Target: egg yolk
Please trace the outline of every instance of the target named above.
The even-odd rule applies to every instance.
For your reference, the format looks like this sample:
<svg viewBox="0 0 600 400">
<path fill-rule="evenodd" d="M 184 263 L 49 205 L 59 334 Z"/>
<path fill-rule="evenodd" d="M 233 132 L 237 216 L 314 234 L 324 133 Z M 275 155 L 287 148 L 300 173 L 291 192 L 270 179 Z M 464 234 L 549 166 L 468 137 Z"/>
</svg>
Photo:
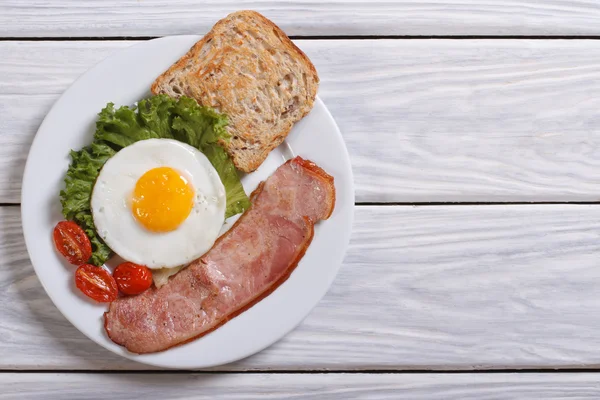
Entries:
<svg viewBox="0 0 600 400">
<path fill-rule="evenodd" d="M 194 190 L 190 183 L 177 171 L 169 167 L 158 167 L 148 171 L 139 178 L 135 186 L 132 201 L 132 212 L 137 221 L 151 232 L 166 232 L 174 230 L 187 218 L 193 207 Z"/>
</svg>

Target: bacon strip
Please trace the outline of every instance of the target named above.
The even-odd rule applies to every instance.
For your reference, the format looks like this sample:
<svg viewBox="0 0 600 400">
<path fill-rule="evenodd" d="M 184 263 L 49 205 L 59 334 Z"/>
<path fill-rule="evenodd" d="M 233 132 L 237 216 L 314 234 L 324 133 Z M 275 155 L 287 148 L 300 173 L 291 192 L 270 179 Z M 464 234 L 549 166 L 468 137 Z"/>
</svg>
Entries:
<svg viewBox="0 0 600 400">
<path fill-rule="evenodd" d="M 174 276 L 160 290 L 153 287 L 142 294 L 134 297 L 124 297 L 112 302 L 105 316 L 105 328 L 108 335 L 115 343 L 125 346 L 129 351 L 142 354 L 162 351 L 198 338 L 212 331 L 249 308 L 271 293 L 289 277 L 304 254 L 312 239 L 314 223 L 331 215 L 335 201 L 333 178 L 313 163 L 297 157 L 278 168 L 276 172 L 258 187 L 251 197 L 252 205 L 229 231 L 219 238 L 210 251 Z"/>
</svg>

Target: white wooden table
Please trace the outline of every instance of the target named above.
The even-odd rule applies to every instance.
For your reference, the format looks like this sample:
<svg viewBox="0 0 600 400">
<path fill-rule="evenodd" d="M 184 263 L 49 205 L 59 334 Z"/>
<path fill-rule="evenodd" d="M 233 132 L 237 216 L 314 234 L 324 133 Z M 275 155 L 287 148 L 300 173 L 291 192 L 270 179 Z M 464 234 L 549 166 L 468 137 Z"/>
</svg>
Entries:
<svg viewBox="0 0 600 400">
<path fill-rule="evenodd" d="M 494 0 L 370 1 L 312 0 L 277 2 L 174 0 L 0 0 L 0 399 L 133 398 L 198 399 L 431 399 L 600 398 L 600 40 L 600 2 L 589 0 Z M 233 10 L 253 7 L 282 26 L 311 57 L 322 79 L 320 93 L 341 128 L 351 156 L 356 186 L 356 222 L 345 262 L 330 292 L 300 327 L 272 347 L 245 360 L 208 371 L 159 371 L 115 356 L 84 337 L 54 307 L 35 276 L 24 246 L 20 220 L 20 184 L 27 152 L 39 124 L 55 100 L 83 71 L 117 50 L 156 36 L 205 33 L 215 21 Z"/>
</svg>

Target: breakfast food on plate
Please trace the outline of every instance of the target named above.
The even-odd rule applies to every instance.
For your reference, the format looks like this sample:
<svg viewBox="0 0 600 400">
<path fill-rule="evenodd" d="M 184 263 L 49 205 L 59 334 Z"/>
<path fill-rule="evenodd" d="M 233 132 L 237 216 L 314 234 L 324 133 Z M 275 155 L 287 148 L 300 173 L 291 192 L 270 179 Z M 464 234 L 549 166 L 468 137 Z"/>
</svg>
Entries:
<svg viewBox="0 0 600 400">
<path fill-rule="evenodd" d="M 86 264 L 79 266 L 75 273 L 75 284 L 78 289 L 87 296 L 98 302 L 111 302 L 117 299 L 118 293 L 118 286 L 115 280 L 106 269 L 89 264 Z"/>
<path fill-rule="evenodd" d="M 210 249 L 217 238 L 225 219 L 225 189 L 216 171 L 206 156 L 196 148 L 181 142 L 169 139 L 150 139 L 137 142 L 123 149 L 105 163 L 95 183 L 91 199 L 91 208 L 95 226 L 103 241 L 116 253 L 124 259 L 151 268 L 175 267 L 193 261 Z"/>
<path fill-rule="evenodd" d="M 66 220 L 58 223 L 53 233 L 56 248 L 71 264 L 76 265 L 75 286 L 88 297 L 98 302 L 111 303 L 103 324 L 110 339 L 136 353 L 157 352 L 193 340 L 221 326 L 271 293 L 291 275 L 311 242 L 315 223 L 331 216 L 335 201 L 334 179 L 315 164 L 298 157 L 283 164 L 252 193 L 251 200 L 246 195 L 236 169 L 249 173 L 259 167 L 271 150 L 283 142 L 293 125 L 311 111 L 320 80 L 312 63 L 275 24 L 254 11 L 242 11 L 228 15 L 151 86 L 154 96 L 131 107 L 108 104 L 99 114 L 92 144 L 78 151 L 73 151 L 60 198 Z M 111 272 L 104 264 L 115 253 L 125 260 Z M 242 212 L 237 222 L 225 233 L 225 219 Z"/>
<path fill-rule="evenodd" d="M 315 67 L 304 53 L 296 47 L 280 28 L 259 13 L 252 11 L 241 11 L 231 14 L 219 22 L 179 60 L 154 82 L 151 89 L 153 94 L 166 94 L 172 97 L 188 96 L 197 100 L 199 104 L 213 108 L 228 115 L 230 122 L 227 129 L 231 135 L 231 140 L 222 142 L 237 168 L 245 172 L 251 172 L 258 168 L 272 149 L 282 143 L 294 124 L 311 111 L 318 87 L 319 80 Z"/>
<path fill-rule="evenodd" d="M 61 221 L 54 227 L 53 236 L 56 248 L 67 260 L 70 263 L 74 265 L 81 265 L 91 258 L 92 250 L 90 241 L 85 232 L 74 221 Z"/>
<path fill-rule="evenodd" d="M 142 293 L 152 285 L 152 272 L 145 266 L 138 265 L 130 262 L 124 262 L 116 267 L 113 276 L 116 282 L 119 291 L 126 295 L 136 295 Z"/>
<path fill-rule="evenodd" d="M 278 168 L 276 172 L 258 187 L 251 196 L 252 205 L 228 232 L 221 236 L 210 251 L 178 273 L 159 289 L 153 287 L 138 296 L 120 298 L 112 302 L 105 316 L 105 329 L 111 339 L 134 353 L 148 353 L 161 351 L 190 341 L 212 331 L 239 314 L 269 294 L 288 278 L 304 254 L 313 237 L 314 224 L 320 220 L 327 219 L 333 211 L 335 200 L 333 178 L 313 163 L 297 157 Z"/>
<path fill-rule="evenodd" d="M 181 270 L 185 266 L 181 265 L 176 267 L 168 268 L 156 269 L 152 271 L 153 282 L 157 288 L 159 288 L 168 282 L 169 277 L 173 276 Z"/>
</svg>

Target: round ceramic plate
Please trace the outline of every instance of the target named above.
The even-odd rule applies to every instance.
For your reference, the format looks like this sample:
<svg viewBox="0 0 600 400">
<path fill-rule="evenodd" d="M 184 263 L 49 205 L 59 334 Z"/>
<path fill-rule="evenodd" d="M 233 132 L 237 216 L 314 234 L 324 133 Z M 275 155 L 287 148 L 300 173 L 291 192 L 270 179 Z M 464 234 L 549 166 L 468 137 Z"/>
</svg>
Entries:
<svg viewBox="0 0 600 400">
<path fill-rule="evenodd" d="M 312 112 L 295 126 L 283 144 L 273 151 L 257 171 L 242 178 L 244 188 L 249 193 L 287 159 L 299 155 L 316 163 L 335 178 L 337 198 L 334 211 L 330 219 L 317 224 L 313 241 L 300 263 L 287 281 L 262 301 L 213 332 L 195 341 L 160 353 L 136 355 L 113 343 L 106 335 L 103 328 L 103 315 L 107 305 L 96 304 L 85 297 L 74 286 L 74 267 L 66 263 L 53 247 L 52 231 L 56 223 L 62 219 L 59 192 L 64 186 L 63 180 L 69 164 L 69 150 L 81 148 L 91 142 L 98 112 L 109 102 L 119 105 L 132 105 L 137 101 L 150 95 L 149 88 L 153 80 L 189 49 L 200 38 L 196 36 L 178 36 L 153 40 L 122 50 L 95 66 L 76 81 L 58 100 L 41 125 L 30 150 L 24 175 L 22 194 L 22 221 L 27 248 L 37 275 L 53 302 L 68 320 L 89 338 L 113 352 L 137 361 L 155 366 L 177 368 L 202 368 L 235 361 L 260 351 L 280 339 L 301 322 L 327 291 L 337 273 L 349 241 L 353 216 L 354 197 L 352 173 L 348 153 L 338 128 L 323 102 L 317 98 Z"/>
</svg>

